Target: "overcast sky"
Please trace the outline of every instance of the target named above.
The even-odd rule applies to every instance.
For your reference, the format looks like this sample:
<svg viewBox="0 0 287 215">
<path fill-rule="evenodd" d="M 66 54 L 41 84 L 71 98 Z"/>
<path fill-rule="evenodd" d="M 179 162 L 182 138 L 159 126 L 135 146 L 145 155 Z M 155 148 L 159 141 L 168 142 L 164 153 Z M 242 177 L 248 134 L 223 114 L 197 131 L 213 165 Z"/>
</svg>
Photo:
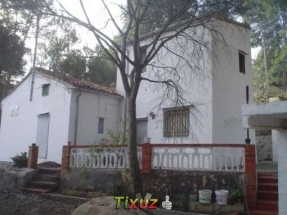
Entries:
<svg viewBox="0 0 287 215">
<path fill-rule="evenodd" d="M 118 33 L 114 26 L 111 22 L 106 23 L 109 19 L 109 16 L 103 5 L 101 0 L 83 0 L 86 10 L 91 21 L 95 26 L 103 30 L 103 32 L 107 34 L 112 37 Z M 81 8 L 80 1 L 78 0 L 59 0 L 64 7 L 72 14 L 84 21 L 87 21 Z M 116 4 L 122 5 L 126 3 L 126 0 L 105 0 L 105 2 L 108 6 L 111 12 L 119 25 L 121 25 L 121 16 L 120 18 L 121 13 L 120 9 Z M 84 28 L 78 28 L 78 33 L 80 36 L 82 42 L 81 42 L 80 46 L 88 45 L 90 48 L 94 48 L 96 44 L 96 41 L 93 35 Z M 27 63 L 26 67 L 26 71 L 30 70 L 32 63 L 32 56 L 26 57 Z M 34 51 L 34 37 L 33 39 L 28 40 L 26 46 Z M 259 48 L 251 50 L 252 55 L 252 59 L 256 58 Z"/>
<path fill-rule="evenodd" d="M 103 5 L 101 0 L 84 0 L 84 4 L 88 15 L 93 25 L 98 28 L 104 30 L 102 31 L 110 36 L 114 36 L 118 33 L 111 22 L 110 23 L 109 21 L 107 26 L 107 21 L 108 21 L 110 17 L 109 16 Z M 80 2 L 79 0 L 60 0 L 61 3 L 74 15 L 84 21 L 86 21 L 83 11 L 81 7 Z M 114 17 L 117 23 L 121 26 L 122 22 L 120 17 L 121 13 L 120 9 L 116 4 L 122 5 L 125 4 L 126 0 L 105 0 L 106 5 L 107 5 Z M 80 32 L 83 37 L 82 38 L 83 40 L 90 41 L 90 40 L 83 38 L 88 35 L 87 34 L 87 30 L 82 30 L 84 31 Z"/>
</svg>

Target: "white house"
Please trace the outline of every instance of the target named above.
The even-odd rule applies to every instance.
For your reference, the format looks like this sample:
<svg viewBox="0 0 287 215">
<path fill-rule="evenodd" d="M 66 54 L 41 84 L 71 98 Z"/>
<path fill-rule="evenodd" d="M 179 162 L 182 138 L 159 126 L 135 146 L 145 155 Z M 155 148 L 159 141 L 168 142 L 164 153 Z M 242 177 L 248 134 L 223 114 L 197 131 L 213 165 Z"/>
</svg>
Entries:
<svg viewBox="0 0 287 215">
<path fill-rule="evenodd" d="M 241 106 L 246 103 L 246 86 L 249 86 L 249 94 L 252 95 L 250 26 L 217 17 L 207 23 L 208 28 L 199 27 L 187 29 L 184 36 L 179 36 L 171 40 L 162 48 L 145 69 L 143 76 L 146 80 L 142 81 L 137 99 L 137 118 L 138 136 L 141 143 L 144 137 L 151 137 L 151 143 L 244 143 L 246 136 L 246 130 L 241 127 Z M 37 68 L 35 76 L 32 101 L 30 101 L 31 85 L 31 74 L 2 101 L 2 117 L 0 131 L 0 161 L 8 161 L 16 152 L 27 151 L 29 145 L 35 143 L 40 146 L 39 162 L 47 160 L 60 162 L 63 145 L 68 143 L 88 145 L 100 143 L 103 138 L 108 138 L 107 131 L 111 130 L 115 132 L 122 130 L 120 118 L 125 119 L 126 115 L 125 94 L 119 71 L 117 73 L 116 90 L 84 81 L 77 80 Z M 166 94 L 166 85 L 154 82 L 170 80 L 176 82 L 182 99 L 180 104 L 178 96 L 173 90 Z M 153 34 L 141 38 L 141 43 L 143 50 L 149 50 Z M 133 45 L 128 45 L 126 53 L 133 57 Z M 251 144 L 255 141 L 254 131 L 250 131 Z M 168 36 L 175 28 L 162 34 L 162 38 Z M 126 73 L 130 74 L 132 68 L 128 64 Z M 190 40 L 187 36 L 191 36 L 195 40 Z M 250 103 L 252 103 L 252 96 L 250 96 Z"/>
<path fill-rule="evenodd" d="M 57 73 L 50 72 L 37 68 L 35 72 L 32 100 L 30 100 L 32 74 L 29 74 L 2 102 L 2 115 L 0 131 L 0 161 L 11 161 L 10 157 L 18 153 L 28 150 L 28 146 L 35 142 L 39 147 L 39 162 L 48 161 L 55 161 L 61 163 L 62 147 L 68 143 L 80 145 L 99 144 L 103 138 L 107 138 L 107 131 L 110 130 L 116 133 L 120 128 L 120 117 L 122 101 L 122 97 L 116 93 L 115 89 L 104 87 L 90 82 L 77 80 Z"/>
<path fill-rule="evenodd" d="M 249 94 L 252 95 L 251 53 L 250 34 L 250 26 L 217 17 L 207 23 L 209 29 L 201 27 L 187 29 L 184 36 L 179 36 L 169 41 L 150 62 L 142 76 L 146 79 L 154 81 L 152 82 L 142 80 L 137 99 L 137 114 L 140 137 L 147 136 L 151 138 L 151 143 L 244 143 L 246 136 L 246 130 L 241 127 L 241 106 L 246 103 L 246 86 L 249 86 Z M 182 96 L 185 100 L 180 104 L 174 92 L 166 93 L 167 85 L 153 82 L 159 81 L 165 81 L 170 79 L 176 81 Z M 151 49 L 154 33 L 141 38 L 141 48 L 147 52 Z M 117 76 L 117 92 L 124 96 L 124 90 L 119 70 Z M 133 47 L 130 43 L 127 47 L 127 54 L 133 57 Z M 177 29 L 173 28 L 161 35 L 165 38 Z M 254 131 L 250 131 L 251 144 L 255 141 Z M 132 67 L 128 65 L 126 74 L 130 74 Z M 190 35 L 196 40 L 190 40 L 186 35 Z M 251 95 L 249 102 L 253 101 Z M 146 53 L 141 56 L 145 57 Z"/>
</svg>

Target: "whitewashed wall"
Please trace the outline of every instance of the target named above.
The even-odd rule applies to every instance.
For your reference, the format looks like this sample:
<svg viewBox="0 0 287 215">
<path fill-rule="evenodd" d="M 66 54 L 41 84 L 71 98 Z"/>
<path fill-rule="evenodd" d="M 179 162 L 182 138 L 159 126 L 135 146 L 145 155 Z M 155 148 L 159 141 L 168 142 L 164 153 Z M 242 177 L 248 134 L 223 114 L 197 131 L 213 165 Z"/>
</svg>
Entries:
<svg viewBox="0 0 287 215">
<path fill-rule="evenodd" d="M 278 135 L 277 131 L 273 130 L 272 131 L 272 145 L 273 157 L 273 161 L 278 162 L 278 144 L 277 140 L 278 138 L 277 134 Z"/>
<path fill-rule="evenodd" d="M 218 33 L 221 33 L 224 37 L 225 42 L 222 41 L 221 35 L 213 33 L 214 34 L 213 41 L 213 52 L 212 59 L 213 63 L 212 86 L 213 116 L 213 143 L 244 143 L 246 136 L 246 129 L 242 129 L 242 121 L 241 108 L 243 104 L 246 104 L 246 86 L 249 86 L 249 103 L 253 103 L 252 79 L 251 56 L 250 30 L 242 27 L 225 22 L 219 21 L 215 21 L 212 25 Z M 245 64 L 246 74 L 239 73 L 239 57 L 238 52 L 239 50 L 246 53 L 245 60 Z M 250 130 L 250 138 L 252 143 L 255 144 L 255 134 L 254 130 Z"/>
<path fill-rule="evenodd" d="M 66 85 L 62 83 L 54 81 L 39 74 L 35 74 L 35 83 L 34 87 L 33 100 L 29 102 L 30 94 L 30 89 L 31 75 L 9 96 L 4 99 L 2 103 L 2 119 L 0 131 L 0 161 L 11 161 L 10 157 L 14 156 L 17 153 L 28 151 L 28 146 L 36 142 L 37 124 L 39 114 L 49 113 L 50 115 L 49 133 L 47 159 L 39 159 L 39 163 L 47 160 L 61 163 L 62 145 L 67 143 L 68 137 L 68 131 L 70 108 L 71 95 Z M 50 83 L 49 95 L 42 98 L 42 85 Z M 19 111 L 17 116 L 11 117 L 9 116 L 10 108 L 17 106 L 19 106 Z"/>
<path fill-rule="evenodd" d="M 177 40 L 173 40 L 168 43 L 168 47 L 175 52 L 186 57 L 193 56 L 189 58 L 191 65 L 199 67 L 191 72 L 190 68 L 184 65 L 183 61 L 179 62 L 177 57 L 169 53 L 163 48 L 150 64 L 156 65 L 159 60 L 163 65 L 172 67 L 177 66 L 181 77 L 179 85 L 184 91 L 183 97 L 188 101 L 196 105 L 201 114 L 197 116 L 197 121 L 191 116 L 191 129 L 193 133 L 197 138 L 197 141 L 190 137 L 186 138 L 163 138 L 163 108 L 176 106 L 173 102 L 165 97 L 162 103 L 165 85 L 156 84 L 143 81 L 141 85 L 137 100 L 137 117 L 144 117 L 149 116 L 150 111 L 156 113 L 155 119 L 148 117 L 148 136 L 152 138 L 151 142 L 156 143 L 189 143 L 193 142 L 206 143 L 243 143 L 246 136 L 246 130 L 241 127 L 241 105 L 245 103 L 245 86 L 248 85 L 250 90 L 249 102 L 252 102 L 252 86 L 251 65 L 250 50 L 251 52 L 249 30 L 244 28 L 221 21 L 215 21 L 210 25 L 224 36 L 226 43 L 222 46 L 222 38 L 213 38 L 208 30 L 203 33 L 201 28 L 197 28 L 197 37 L 204 40 L 209 49 L 203 50 L 203 55 L 194 52 L 194 45 L 185 41 L 181 41 L 181 47 Z M 159 80 L 164 76 L 174 80 L 173 76 L 159 69 L 153 69 L 149 66 L 143 77 Z M 246 75 L 239 74 L 238 49 L 247 53 L 246 60 Z M 124 90 L 119 72 L 118 70 L 117 86 L 117 90 L 124 95 Z M 250 131 L 250 138 L 254 144 L 254 131 Z M 129 49 L 130 56 L 133 56 L 133 49 Z M 142 42 L 142 45 L 148 44 L 148 40 Z M 194 33 L 189 30 L 188 34 Z M 161 103 L 160 107 L 157 105 Z"/>
<path fill-rule="evenodd" d="M 182 138 L 167 138 L 163 137 L 163 108 L 174 107 L 178 104 L 174 103 L 175 97 L 175 93 L 170 94 L 168 98 L 164 98 L 166 86 L 162 84 L 157 84 L 146 81 L 142 81 L 137 99 L 137 117 L 140 118 L 149 116 L 149 112 L 154 112 L 156 115 L 154 119 L 148 117 L 148 136 L 151 137 L 151 142 L 158 143 L 173 143 L 177 142 L 182 143 L 189 143 L 197 141 L 199 142 L 210 143 L 212 142 L 212 130 L 211 125 L 212 117 L 211 112 L 212 108 L 211 99 L 211 86 L 212 86 L 210 73 L 211 69 L 211 58 L 208 50 L 203 49 L 201 54 L 199 56 L 194 53 L 193 44 L 188 40 L 181 38 L 177 38 L 177 40 L 172 40 L 166 44 L 169 49 L 189 60 L 190 65 L 194 67 L 192 72 L 191 69 L 185 62 L 174 55 L 172 55 L 163 47 L 158 54 L 150 64 L 157 66 L 163 66 L 172 68 L 176 67 L 178 73 L 180 78 L 178 85 L 182 90 L 182 97 L 186 100 L 185 105 L 194 104 L 201 114 L 194 117 L 190 117 L 191 126 L 190 131 L 190 137 Z M 144 74 L 144 77 L 154 80 L 166 80 L 170 79 L 175 80 L 174 73 L 150 66 L 148 66 L 147 70 Z M 198 28 L 197 34 L 193 36 L 206 42 L 207 46 L 211 45 L 210 33 Z M 118 92 L 124 94 L 123 86 L 120 78 L 120 74 L 118 70 L 117 87 Z M 143 41 L 141 45 L 146 45 L 151 41 Z M 130 47 L 129 50 L 130 56 L 133 56 L 133 51 Z M 195 33 L 190 31 L 189 34 Z M 191 138 L 192 136 L 197 138 Z M 129 68 L 131 71 L 131 66 Z"/>
<path fill-rule="evenodd" d="M 79 98 L 79 109 L 77 138 L 76 145 L 82 145 L 99 144 L 103 138 L 107 139 L 111 138 L 107 134 L 108 130 L 115 132 L 119 132 L 121 128 L 120 120 L 121 112 L 121 102 L 122 98 L 105 94 L 92 92 L 83 91 Z M 99 118 L 104 118 L 104 134 L 98 134 L 98 124 Z M 71 117 L 71 128 L 74 127 L 74 121 Z M 73 144 L 73 139 L 71 134 L 70 140 Z M 71 106 L 74 106 L 77 103 L 73 102 Z M 75 109 L 75 107 L 72 107 L 71 111 Z M 70 115 L 75 115 L 74 113 Z M 73 97 L 77 95 L 75 94 Z"/>
</svg>

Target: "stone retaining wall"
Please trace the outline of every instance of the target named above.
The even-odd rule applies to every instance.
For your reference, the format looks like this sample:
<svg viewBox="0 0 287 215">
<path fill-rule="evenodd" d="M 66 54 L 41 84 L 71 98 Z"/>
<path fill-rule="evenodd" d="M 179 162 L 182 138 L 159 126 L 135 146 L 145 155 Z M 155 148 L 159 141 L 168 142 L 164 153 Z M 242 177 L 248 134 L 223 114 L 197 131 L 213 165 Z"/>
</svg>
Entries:
<svg viewBox="0 0 287 215">
<path fill-rule="evenodd" d="M 147 193 L 150 193 L 161 202 L 165 200 L 165 195 L 169 194 L 176 210 L 184 211 L 188 210 L 191 199 L 198 200 L 198 189 L 210 189 L 213 191 L 212 198 L 212 202 L 215 202 L 215 195 L 214 191 L 217 189 L 225 189 L 231 192 L 239 188 L 243 188 L 242 182 L 244 177 L 244 173 L 226 172 L 214 172 L 192 171 L 159 170 L 153 170 L 150 174 L 143 174 L 144 187 L 143 196 Z M 102 191 L 114 195 L 127 196 L 131 193 L 128 191 L 129 183 L 128 170 L 117 170 L 78 168 L 71 168 L 66 178 L 62 183 L 62 187 L 82 190 L 89 189 L 87 190 L 93 189 Z"/>
<path fill-rule="evenodd" d="M 265 136 L 256 136 L 256 143 L 257 157 L 257 161 L 260 162 L 266 160 L 273 160 L 272 142 L 272 137 L 271 135 L 267 135 Z"/>
</svg>

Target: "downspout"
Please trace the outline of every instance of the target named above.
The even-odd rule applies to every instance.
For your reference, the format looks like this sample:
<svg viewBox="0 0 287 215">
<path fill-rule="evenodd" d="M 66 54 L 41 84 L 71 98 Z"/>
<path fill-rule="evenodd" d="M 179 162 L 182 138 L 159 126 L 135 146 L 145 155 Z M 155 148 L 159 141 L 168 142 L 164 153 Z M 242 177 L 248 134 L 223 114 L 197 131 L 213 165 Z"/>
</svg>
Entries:
<svg viewBox="0 0 287 215">
<path fill-rule="evenodd" d="M 32 101 L 33 95 L 34 82 L 35 70 L 36 59 L 37 53 L 38 39 L 39 29 L 40 15 L 37 15 L 37 24 L 36 29 L 35 42 L 34 53 L 33 62 L 31 74 L 31 82 L 30 97 L 30 101 Z"/>
<path fill-rule="evenodd" d="M 79 99 L 82 93 L 80 88 L 79 90 L 79 93 L 76 97 L 76 111 L 75 116 L 76 114 L 75 121 L 74 134 L 74 138 L 73 145 L 76 145 L 77 137 L 78 127 L 79 107 Z"/>
</svg>

